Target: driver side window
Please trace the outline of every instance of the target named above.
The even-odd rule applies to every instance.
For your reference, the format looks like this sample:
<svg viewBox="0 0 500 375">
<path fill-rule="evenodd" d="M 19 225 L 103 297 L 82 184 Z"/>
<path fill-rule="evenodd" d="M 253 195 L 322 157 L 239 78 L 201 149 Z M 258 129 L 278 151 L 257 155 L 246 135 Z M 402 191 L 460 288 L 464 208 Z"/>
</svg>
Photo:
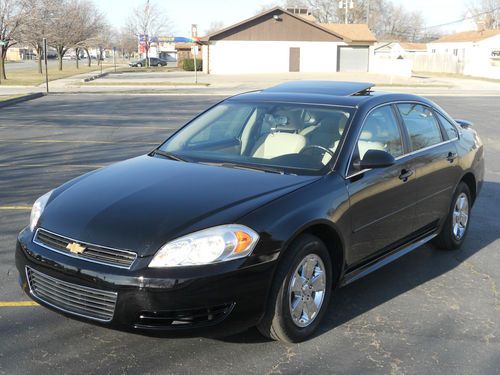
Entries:
<svg viewBox="0 0 500 375">
<path fill-rule="evenodd" d="M 404 151 L 401 133 L 395 117 L 391 107 L 387 105 L 374 110 L 366 118 L 355 150 L 353 160 L 362 160 L 368 150 L 380 150 L 388 152 L 395 158 L 402 155 Z"/>
</svg>

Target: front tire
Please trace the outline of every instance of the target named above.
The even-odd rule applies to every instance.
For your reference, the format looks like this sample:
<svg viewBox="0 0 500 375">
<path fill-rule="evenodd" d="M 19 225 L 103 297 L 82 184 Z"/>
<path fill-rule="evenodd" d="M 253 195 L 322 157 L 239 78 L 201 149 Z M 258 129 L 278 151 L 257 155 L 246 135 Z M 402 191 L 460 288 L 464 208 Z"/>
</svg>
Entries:
<svg viewBox="0 0 500 375">
<path fill-rule="evenodd" d="M 261 334 L 272 339 L 290 343 L 301 342 L 311 336 L 318 326 L 327 308 L 332 288 L 332 268 L 330 255 L 324 243 L 314 235 L 305 234 L 296 239 L 288 250 L 279 264 L 269 298 L 267 310 L 258 327 Z"/>
<path fill-rule="evenodd" d="M 432 241 L 437 248 L 448 250 L 454 250 L 460 248 L 464 241 L 469 228 L 470 218 L 470 212 L 472 203 L 470 191 L 468 185 L 461 181 L 454 194 L 451 207 L 442 229 L 438 236 Z"/>
</svg>

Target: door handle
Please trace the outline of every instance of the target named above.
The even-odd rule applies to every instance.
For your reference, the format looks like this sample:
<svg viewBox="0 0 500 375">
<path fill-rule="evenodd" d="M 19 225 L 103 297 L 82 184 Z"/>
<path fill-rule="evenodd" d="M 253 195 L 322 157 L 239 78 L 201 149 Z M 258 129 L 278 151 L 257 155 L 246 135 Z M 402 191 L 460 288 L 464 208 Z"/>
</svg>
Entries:
<svg viewBox="0 0 500 375">
<path fill-rule="evenodd" d="M 414 173 L 412 169 L 403 169 L 401 172 L 400 176 L 399 174 L 399 179 L 403 181 L 403 182 L 407 182 L 408 180 L 413 174 Z"/>
<path fill-rule="evenodd" d="M 456 159 L 457 155 L 457 153 L 455 152 L 449 152 L 447 157 L 446 159 L 451 163 Z"/>
</svg>

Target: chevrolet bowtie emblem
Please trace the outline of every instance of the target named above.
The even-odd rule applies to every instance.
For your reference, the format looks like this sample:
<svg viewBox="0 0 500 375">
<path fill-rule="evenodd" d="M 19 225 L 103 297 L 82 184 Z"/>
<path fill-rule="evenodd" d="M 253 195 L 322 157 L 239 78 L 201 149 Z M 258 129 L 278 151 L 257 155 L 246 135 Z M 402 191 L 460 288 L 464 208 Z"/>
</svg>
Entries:
<svg viewBox="0 0 500 375">
<path fill-rule="evenodd" d="M 72 242 L 74 243 L 69 243 L 66 247 L 70 252 L 76 254 L 80 254 L 84 252 L 86 248 L 86 247 L 79 245 L 81 244 L 76 243 Z"/>
</svg>

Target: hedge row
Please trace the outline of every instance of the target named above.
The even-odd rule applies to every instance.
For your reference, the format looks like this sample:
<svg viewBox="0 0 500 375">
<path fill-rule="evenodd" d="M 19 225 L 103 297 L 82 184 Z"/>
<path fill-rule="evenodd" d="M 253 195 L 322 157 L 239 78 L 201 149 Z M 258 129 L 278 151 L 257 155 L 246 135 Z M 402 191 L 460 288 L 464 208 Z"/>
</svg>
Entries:
<svg viewBox="0 0 500 375">
<path fill-rule="evenodd" d="M 194 71 L 194 60 L 192 59 L 184 59 L 182 65 L 183 70 L 188 71 Z M 197 71 L 202 71 L 202 61 L 201 59 L 197 59 L 196 61 L 197 67 Z"/>
</svg>

